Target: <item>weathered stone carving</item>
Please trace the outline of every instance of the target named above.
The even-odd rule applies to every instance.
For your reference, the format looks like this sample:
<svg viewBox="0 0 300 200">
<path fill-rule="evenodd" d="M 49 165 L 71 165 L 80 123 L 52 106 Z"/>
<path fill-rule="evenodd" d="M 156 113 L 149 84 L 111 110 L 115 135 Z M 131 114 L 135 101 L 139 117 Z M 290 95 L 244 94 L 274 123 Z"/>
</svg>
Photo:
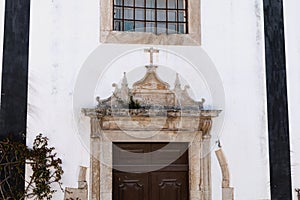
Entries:
<svg viewBox="0 0 300 200">
<path fill-rule="evenodd" d="M 145 51 L 143 52 L 150 53 L 150 65 L 153 65 L 153 53 L 159 53 L 159 50 L 157 49 L 155 49 L 152 47 L 148 49 L 143 50 Z"/>
<path fill-rule="evenodd" d="M 129 105 L 130 98 L 135 102 L 141 105 L 142 109 L 153 108 L 169 108 L 169 110 L 188 110 L 188 109 L 198 111 L 203 109 L 203 104 L 205 101 L 202 97 L 202 101 L 195 101 L 189 96 L 188 91 L 189 86 L 185 86 L 182 90 L 178 74 L 176 79 L 174 89 L 170 90 L 169 84 L 161 80 L 158 76 L 156 72 L 157 66 L 147 66 L 147 72 L 145 76 L 139 81 L 133 84 L 133 88 L 131 90 L 128 86 L 126 75 L 124 72 L 123 80 L 120 89 L 117 84 L 113 84 L 115 90 L 112 96 L 106 99 L 101 100 L 99 96 L 96 99 L 98 103 L 97 108 L 99 108 L 99 112 L 101 113 L 101 108 L 104 109 L 112 108 L 113 109 L 123 108 L 128 109 Z"/>
<path fill-rule="evenodd" d="M 177 110 L 182 109 L 199 110 L 203 109 L 203 104 L 205 101 L 203 98 L 199 101 L 195 101 L 190 97 L 188 92 L 189 86 L 185 86 L 182 90 L 179 76 L 177 73 L 173 91 L 171 90 L 169 84 L 161 80 L 156 72 L 157 66 L 153 65 L 153 53 L 158 53 L 159 50 L 151 48 L 144 51 L 150 53 L 150 65 L 146 65 L 147 71 L 144 77 L 140 80 L 134 83 L 132 89 L 129 88 L 127 79 L 125 71 L 123 78 L 120 88 L 116 83 L 112 84 L 115 89 L 112 96 L 106 99 L 101 100 L 99 96 L 96 99 L 98 103 L 97 108 L 101 109 L 108 108 L 116 109 L 123 108 L 129 108 L 130 101 L 140 105 L 143 109 L 152 108 L 167 108 Z M 105 114 L 109 114 L 106 111 Z"/>
<path fill-rule="evenodd" d="M 200 119 L 199 128 L 203 133 L 203 135 L 207 135 L 210 131 L 212 126 L 212 122 L 211 118 L 205 118 L 207 117 L 203 118 Z"/>
<path fill-rule="evenodd" d="M 203 109 L 204 98 L 200 101 L 196 101 L 189 96 L 188 90 L 188 86 L 182 87 L 177 73 L 174 88 L 170 90 L 170 85 L 160 79 L 156 71 L 157 66 L 153 65 L 153 53 L 159 53 L 153 49 L 149 49 L 145 51 L 150 53 L 150 65 L 146 66 L 147 71 L 143 78 L 133 84 L 132 89 L 128 85 L 127 78 L 125 72 L 121 85 L 112 84 L 115 89 L 111 97 L 102 100 L 97 96 L 98 105 L 94 108 L 83 109 L 84 115 L 91 117 L 91 174 L 90 181 L 91 185 L 90 198 L 98 200 L 112 200 L 112 159 L 111 150 L 113 142 L 182 142 L 188 142 L 191 144 L 189 154 L 189 171 L 190 177 L 189 184 L 191 200 L 211 200 L 210 144 L 211 140 L 210 132 L 212 125 L 212 118 L 217 117 L 221 111 L 219 110 L 207 110 Z M 129 106 L 134 101 L 135 109 Z M 155 131 L 154 135 L 151 133 Z"/>
</svg>

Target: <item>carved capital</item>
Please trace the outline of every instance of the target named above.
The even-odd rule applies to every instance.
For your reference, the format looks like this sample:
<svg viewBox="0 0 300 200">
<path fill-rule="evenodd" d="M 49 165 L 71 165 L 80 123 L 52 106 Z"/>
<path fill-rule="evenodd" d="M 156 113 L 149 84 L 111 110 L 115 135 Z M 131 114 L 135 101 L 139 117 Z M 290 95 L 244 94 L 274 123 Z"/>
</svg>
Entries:
<svg viewBox="0 0 300 200">
<path fill-rule="evenodd" d="M 101 131 L 101 119 L 100 119 L 96 117 L 93 117 L 90 119 L 91 123 L 91 136 L 92 138 L 96 137 L 100 137 Z"/>
<path fill-rule="evenodd" d="M 212 125 L 212 119 L 210 118 L 200 118 L 200 122 L 199 129 L 201 132 L 202 130 L 203 136 L 208 135 L 211 129 Z"/>
</svg>

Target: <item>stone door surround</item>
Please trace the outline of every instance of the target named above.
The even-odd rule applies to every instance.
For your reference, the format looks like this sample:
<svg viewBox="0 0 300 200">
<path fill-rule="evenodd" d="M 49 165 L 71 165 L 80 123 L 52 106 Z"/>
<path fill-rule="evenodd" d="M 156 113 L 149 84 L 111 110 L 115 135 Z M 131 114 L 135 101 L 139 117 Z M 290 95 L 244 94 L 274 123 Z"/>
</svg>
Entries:
<svg viewBox="0 0 300 200">
<path fill-rule="evenodd" d="M 180 82 L 178 74 L 175 81 L 174 89 L 170 89 L 169 84 L 161 80 L 156 72 L 157 67 L 152 63 L 147 67 L 147 72 L 143 78 L 133 84 L 133 88 L 129 88 L 127 81 L 126 73 L 124 73 L 124 77 L 120 86 L 113 84 L 115 90 L 112 96 L 106 99 L 97 98 L 98 104 L 95 108 L 88 108 L 82 110 L 86 116 L 90 117 L 91 130 L 90 135 L 91 164 L 90 185 L 90 199 L 97 200 L 112 200 L 112 147 L 114 142 L 185 142 L 189 144 L 188 155 L 189 153 L 189 192 L 191 200 L 211 200 L 211 191 L 210 134 L 213 118 L 218 116 L 221 110 L 207 110 L 203 109 L 204 98 L 200 101 L 195 101 L 189 96 L 187 91 L 188 87 L 182 88 Z"/>
</svg>

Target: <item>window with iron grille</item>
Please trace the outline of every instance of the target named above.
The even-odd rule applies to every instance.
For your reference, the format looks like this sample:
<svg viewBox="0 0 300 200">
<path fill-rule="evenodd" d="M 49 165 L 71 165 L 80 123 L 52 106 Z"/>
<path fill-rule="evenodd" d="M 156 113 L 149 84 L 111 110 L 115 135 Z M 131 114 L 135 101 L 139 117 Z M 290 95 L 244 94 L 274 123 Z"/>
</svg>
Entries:
<svg viewBox="0 0 300 200">
<path fill-rule="evenodd" d="M 116 31 L 124 31 L 145 32 L 149 32 L 157 34 L 163 33 L 170 34 L 184 34 L 188 33 L 187 10 L 187 0 L 114 0 L 113 15 L 113 29 Z"/>
</svg>

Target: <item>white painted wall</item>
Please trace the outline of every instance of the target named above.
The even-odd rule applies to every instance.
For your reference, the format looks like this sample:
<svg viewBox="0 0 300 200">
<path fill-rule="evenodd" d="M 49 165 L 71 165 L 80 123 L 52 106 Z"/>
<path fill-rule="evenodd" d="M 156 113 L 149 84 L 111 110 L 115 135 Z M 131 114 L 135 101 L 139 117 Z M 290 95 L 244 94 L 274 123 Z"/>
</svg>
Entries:
<svg viewBox="0 0 300 200">
<path fill-rule="evenodd" d="M 70 1 L 50 0 L 41 1 L 39 0 L 31 0 L 30 46 L 29 71 L 29 89 L 28 112 L 28 135 L 27 142 L 31 145 L 34 138 L 40 131 L 50 139 L 50 145 L 55 146 L 58 156 L 62 158 L 64 171 L 65 171 L 63 179 L 64 186 L 73 187 L 77 187 L 77 180 L 79 169 L 79 165 L 89 166 L 89 157 L 78 136 L 73 118 L 72 103 L 72 95 L 77 73 L 84 61 L 90 53 L 98 44 L 99 4 L 98 0 L 74 0 Z M 53 199 L 62 199 L 62 194 L 58 193 Z"/>
<path fill-rule="evenodd" d="M 224 150 L 227 154 L 228 161 L 232 180 L 232 184 L 235 188 L 235 195 L 236 199 L 250 200 L 259 199 L 269 199 L 269 180 L 268 157 L 268 148 L 266 126 L 265 72 L 264 61 L 264 49 L 262 15 L 262 2 L 257 0 L 250 1 L 230 0 L 232 1 L 212 0 L 204 0 L 202 3 L 202 19 L 203 47 L 211 57 L 218 69 L 224 85 L 226 98 L 226 117 L 221 140 L 224 146 Z M 218 196 L 212 199 L 220 199 Z M 216 161 L 212 162 L 216 165 Z"/>
<path fill-rule="evenodd" d="M 298 20 L 300 16 L 299 10 L 300 2 L 296 0 L 291 0 L 287 1 L 284 1 L 285 26 L 286 46 L 287 71 L 288 87 L 289 118 L 290 128 L 291 159 L 293 191 L 294 199 L 297 199 L 296 196 L 295 188 L 300 188 L 300 144 L 300 123 L 299 125 L 300 114 L 299 110 L 300 94 L 299 90 L 300 82 L 300 28 L 298 24 Z"/>
<path fill-rule="evenodd" d="M 245 200 L 269 199 L 269 179 L 268 150 L 266 126 L 265 74 L 263 49 L 262 14 L 261 1 L 255 0 L 250 1 L 230 0 L 202 0 L 202 39 L 203 47 L 214 62 L 221 78 L 226 95 L 225 118 L 221 140 L 229 163 L 232 180 L 231 184 L 235 189 L 235 198 Z M 64 186 L 76 187 L 79 165 L 89 166 L 89 155 L 84 143 L 79 135 L 77 125 L 83 123 L 88 130 L 88 119 L 74 122 L 73 117 L 73 92 L 82 64 L 89 55 L 99 44 L 99 0 L 72 0 L 67 1 L 51 0 L 32 0 L 30 37 L 30 41 L 28 127 L 28 144 L 31 144 L 35 136 L 40 132 L 49 137 L 51 145 L 55 146 L 59 156 L 63 159 L 63 166 L 65 173 L 63 180 Z M 213 155 L 213 200 L 221 199 L 221 181 L 220 170 L 215 157 Z M 111 82 L 118 82 L 120 76 L 111 75 Z M 63 194 L 59 193 L 53 199 L 61 199 Z M 104 58 L 110 54 L 109 50 Z M 123 67 L 120 71 L 127 71 Z M 135 60 L 127 60 L 133 63 Z M 81 105 L 84 107 L 93 105 Z M 86 82 L 88 87 L 89 78 Z"/>
</svg>

